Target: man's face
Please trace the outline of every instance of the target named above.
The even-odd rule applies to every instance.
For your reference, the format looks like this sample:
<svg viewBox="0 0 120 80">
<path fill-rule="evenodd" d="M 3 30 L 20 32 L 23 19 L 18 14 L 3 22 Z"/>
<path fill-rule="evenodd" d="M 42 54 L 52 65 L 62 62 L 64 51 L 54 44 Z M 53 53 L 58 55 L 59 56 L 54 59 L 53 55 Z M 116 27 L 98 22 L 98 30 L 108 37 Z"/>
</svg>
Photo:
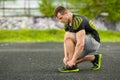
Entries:
<svg viewBox="0 0 120 80">
<path fill-rule="evenodd" d="M 64 23 L 68 23 L 68 16 L 65 12 L 65 14 L 58 13 L 56 17 L 60 22 Z"/>
</svg>

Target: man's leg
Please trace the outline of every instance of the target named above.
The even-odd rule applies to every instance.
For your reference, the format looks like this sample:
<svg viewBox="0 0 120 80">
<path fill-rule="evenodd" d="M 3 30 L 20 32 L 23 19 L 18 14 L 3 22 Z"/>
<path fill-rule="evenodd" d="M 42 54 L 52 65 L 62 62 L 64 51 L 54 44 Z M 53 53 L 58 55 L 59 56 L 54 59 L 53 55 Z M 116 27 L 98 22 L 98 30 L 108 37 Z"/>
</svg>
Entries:
<svg viewBox="0 0 120 80">
<path fill-rule="evenodd" d="M 82 63 L 80 62 L 91 61 L 93 63 L 93 67 L 90 69 L 95 70 L 99 70 L 101 66 L 101 64 L 102 54 L 98 54 L 96 55 L 88 55 L 82 58 L 77 60 L 76 63 L 77 64 Z"/>
<path fill-rule="evenodd" d="M 76 63 L 77 64 L 81 63 L 82 62 L 88 61 L 92 61 L 96 58 L 95 57 L 94 55 L 88 55 L 82 58 L 77 60 Z"/>
<path fill-rule="evenodd" d="M 67 51 L 68 59 L 69 60 L 71 60 L 73 56 L 74 51 L 75 47 L 74 49 L 75 46 L 73 40 L 69 39 L 66 39 L 64 43 L 64 49 L 66 53 Z"/>
<path fill-rule="evenodd" d="M 74 37 L 74 33 L 67 32 L 65 35 L 64 44 L 64 50 L 65 56 L 67 56 L 69 62 L 70 59 L 71 60 L 73 56 L 75 48 Z M 61 72 L 78 72 L 79 70 L 76 65 L 72 67 L 70 67 L 66 65 L 65 67 L 57 69 Z M 65 62 L 64 60 L 64 64 L 65 63 L 68 61 Z M 67 54 L 68 55 L 66 55 L 66 54 Z"/>
<path fill-rule="evenodd" d="M 85 45 L 84 49 L 79 58 L 76 62 L 76 64 L 87 61 L 91 61 L 93 64 L 94 65 L 94 69 L 92 70 L 96 70 L 100 69 L 101 63 L 102 54 L 93 55 L 89 55 L 90 53 L 95 52 L 97 51 L 100 46 L 100 43 L 99 43 L 95 40 L 91 37 L 93 36 L 86 36 L 85 41 Z"/>
<path fill-rule="evenodd" d="M 74 52 L 75 47 L 74 40 L 74 34 L 70 32 L 66 32 L 64 39 L 64 53 L 66 58 L 67 56 L 68 60 L 71 60 Z"/>
</svg>

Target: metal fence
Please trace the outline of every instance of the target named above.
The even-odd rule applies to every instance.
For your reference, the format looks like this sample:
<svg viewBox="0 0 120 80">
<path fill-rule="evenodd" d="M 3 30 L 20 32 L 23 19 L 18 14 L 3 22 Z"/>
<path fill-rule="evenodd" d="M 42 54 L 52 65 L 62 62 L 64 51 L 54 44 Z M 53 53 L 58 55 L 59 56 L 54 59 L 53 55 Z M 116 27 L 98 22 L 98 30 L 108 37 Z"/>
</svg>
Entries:
<svg viewBox="0 0 120 80">
<path fill-rule="evenodd" d="M 38 8 L 39 8 L 38 4 L 40 0 L 0 0 L 0 15 L 1 17 L 16 16 L 41 16 L 42 15 L 39 10 Z"/>
</svg>

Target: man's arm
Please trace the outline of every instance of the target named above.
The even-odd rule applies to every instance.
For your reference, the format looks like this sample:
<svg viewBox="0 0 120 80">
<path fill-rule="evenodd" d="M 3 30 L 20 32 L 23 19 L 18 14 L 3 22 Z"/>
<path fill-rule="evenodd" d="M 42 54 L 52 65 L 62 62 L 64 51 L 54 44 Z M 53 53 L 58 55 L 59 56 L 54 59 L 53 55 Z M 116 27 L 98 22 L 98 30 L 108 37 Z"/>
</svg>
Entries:
<svg viewBox="0 0 120 80">
<path fill-rule="evenodd" d="M 84 48 L 85 36 L 85 30 L 80 30 L 80 31 L 76 33 L 76 37 L 77 43 L 75 49 L 74 55 L 73 56 L 72 61 L 76 61 L 82 52 Z"/>
</svg>

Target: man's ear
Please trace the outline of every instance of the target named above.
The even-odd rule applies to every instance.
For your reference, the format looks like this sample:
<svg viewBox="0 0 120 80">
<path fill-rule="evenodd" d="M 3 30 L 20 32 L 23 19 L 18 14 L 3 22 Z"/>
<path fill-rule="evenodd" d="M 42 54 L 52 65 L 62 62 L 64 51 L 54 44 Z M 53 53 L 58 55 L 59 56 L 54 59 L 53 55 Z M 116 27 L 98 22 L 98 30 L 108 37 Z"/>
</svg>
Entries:
<svg viewBox="0 0 120 80">
<path fill-rule="evenodd" d="M 69 13 L 68 12 L 67 9 L 64 13 L 65 14 Z"/>
</svg>

